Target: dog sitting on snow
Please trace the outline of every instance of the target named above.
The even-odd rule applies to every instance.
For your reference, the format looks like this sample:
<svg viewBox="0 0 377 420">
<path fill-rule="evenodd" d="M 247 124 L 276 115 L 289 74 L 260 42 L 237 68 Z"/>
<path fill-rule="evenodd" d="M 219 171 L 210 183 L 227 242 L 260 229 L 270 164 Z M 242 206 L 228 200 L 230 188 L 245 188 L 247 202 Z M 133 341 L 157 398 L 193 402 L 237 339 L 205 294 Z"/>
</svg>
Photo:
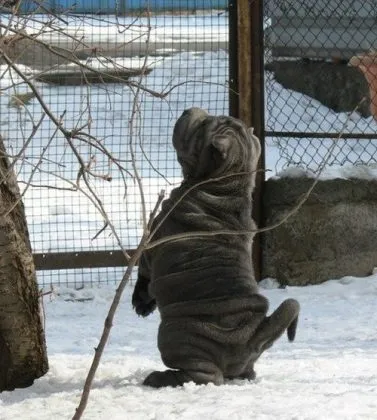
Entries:
<svg viewBox="0 0 377 420">
<path fill-rule="evenodd" d="M 240 120 L 230 117 L 209 115 L 201 109 L 193 108 L 184 112 L 175 125 L 173 138 L 178 160 L 182 167 L 184 179 L 180 186 L 172 191 L 170 197 L 163 202 L 161 211 L 154 222 L 154 227 L 159 226 L 152 241 L 173 235 L 204 231 L 211 236 L 199 235 L 163 243 L 144 252 L 140 261 L 137 281 L 132 298 L 132 303 L 137 314 L 147 317 L 157 306 L 161 316 L 158 337 L 158 345 L 162 359 L 168 370 L 152 372 L 143 383 L 153 387 L 178 386 L 190 381 L 200 384 L 213 383 L 219 385 L 227 378 L 255 378 L 254 363 L 287 329 L 289 341 L 294 341 L 299 311 L 298 301 L 291 299 L 286 300 L 268 317 L 268 300 L 259 294 L 253 271 L 251 252 L 252 238 L 255 225 L 251 217 L 252 203 L 252 193 L 260 150 L 259 140 Z M 211 234 L 222 230 L 223 234 Z"/>
</svg>

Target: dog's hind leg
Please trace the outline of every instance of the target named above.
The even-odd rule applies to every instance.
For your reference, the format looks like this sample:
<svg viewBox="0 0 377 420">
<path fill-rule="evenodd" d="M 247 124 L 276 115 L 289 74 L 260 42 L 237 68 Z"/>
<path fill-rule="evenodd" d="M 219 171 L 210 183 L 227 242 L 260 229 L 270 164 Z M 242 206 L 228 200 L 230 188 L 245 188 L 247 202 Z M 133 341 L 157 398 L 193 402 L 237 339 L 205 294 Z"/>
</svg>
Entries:
<svg viewBox="0 0 377 420">
<path fill-rule="evenodd" d="M 144 385 L 156 388 L 171 386 L 172 387 L 182 386 L 183 384 L 191 381 L 197 384 L 204 384 L 213 383 L 216 385 L 222 385 L 224 382 L 223 373 L 214 365 L 210 366 L 207 362 L 199 363 L 197 365 L 197 370 L 173 370 L 169 369 L 164 371 L 155 371 L 147 376 L 143 383 Z"/>
</svg>

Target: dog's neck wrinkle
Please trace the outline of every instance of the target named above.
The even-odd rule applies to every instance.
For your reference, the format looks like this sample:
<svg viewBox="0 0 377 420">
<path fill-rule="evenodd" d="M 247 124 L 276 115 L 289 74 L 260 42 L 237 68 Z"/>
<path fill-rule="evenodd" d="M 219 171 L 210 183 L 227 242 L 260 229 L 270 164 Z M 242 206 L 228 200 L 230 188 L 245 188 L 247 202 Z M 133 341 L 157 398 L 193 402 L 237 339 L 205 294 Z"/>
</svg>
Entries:
<svg viewBox="0 0 377 420">
<path fill-rule="evenodd" d="M 181 186 L 173 190 L 169 199 L 164 202 L 163 207 L 163 212 L 167 211 L 177 204 L 169 218 L 183 222 L 188 226 L 195 230 L 208 230 L 225 228 L 238 230 L 249 229 L 252 222 L 251 215 L 251 198 L 247 193 L 248 189 L 242 186 L 237 185 L 238 188 L 229 185 L 225 188 L 221 185 L 218 186 L 216 193 L 210 187 L 194 189 L 183 197 L 184 192 L 189 188 L 187 184 L 182 184 Z"/>
<path fill-rule="evenodd" d="M 241 183 L 237 177 L 229 177 L 229 179 L 224 178 L 218 181 L 211 181 L 202 184 L 196 188 L 194 187 L 201 181 L 190 179 L 183 181 L 179 188 L 182 194 L 186 192 L 188 189 L 192 188 L 192 191 L 188 192 L 190 196 L 194 196 L 197 191 L 201 192 L 213 197 L 220 198 L 228 199 L 235 198 L 251 198 L 251 181 L 252 180 L 248 179 Z"/>
</svg>

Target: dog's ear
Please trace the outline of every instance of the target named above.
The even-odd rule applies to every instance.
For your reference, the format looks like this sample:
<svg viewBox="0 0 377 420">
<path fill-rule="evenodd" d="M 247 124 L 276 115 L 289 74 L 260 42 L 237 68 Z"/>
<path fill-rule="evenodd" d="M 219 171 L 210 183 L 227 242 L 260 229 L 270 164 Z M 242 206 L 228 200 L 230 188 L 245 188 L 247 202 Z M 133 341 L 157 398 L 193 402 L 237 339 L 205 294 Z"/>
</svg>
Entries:
<svg viewBox="0 0 377 420">
<path fill-rule="evenodd" d="M 212 140 L 212 145 L 220 152 L 223 159 L 226 159 L 228 155 L 228 151 L 229 151 L 231 145 L 231 141 L 230 137 L 226 136 L 215 136 Z"/>
</svg>

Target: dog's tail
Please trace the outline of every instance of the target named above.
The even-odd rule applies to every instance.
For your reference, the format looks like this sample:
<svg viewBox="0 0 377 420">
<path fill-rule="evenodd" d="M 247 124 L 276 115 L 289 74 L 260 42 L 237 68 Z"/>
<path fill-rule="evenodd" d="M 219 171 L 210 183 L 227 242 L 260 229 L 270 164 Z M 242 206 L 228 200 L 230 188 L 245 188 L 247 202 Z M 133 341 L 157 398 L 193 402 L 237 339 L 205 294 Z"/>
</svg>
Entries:
<svg viewBox="0 0 377 420">
<path fill-rule="evenodd" d="M 287 333 L 289 341 L 294 341 L 298 322 L 298 317 L 300 309 L 299 303 L 294 299 L 287 299 L 269 316 L 263 321 L 253 339 L 253 342 L 256 343 L 257 348 L 263 351 L 267 349 L 287 330 Z"/>
<path fill-rule="evenodd" d="M 291 303 L 288 304 L 292 307 L 290 309 L 291 313 L 295 314 L 295 315 L 293 319 L 287 328 L 287 332 L 288 340 L 291 342 L 293 342 L 295 338 L 298 322 L 298 318 L 300 307 L 298 301 L 291 299 L 287 300 Z"/>
<path fill-rule="evenodd" d="M 298 322 L 298 317 L 300 309 L 300 306 L 298 301 L 294 299 L 286 299 L 277 309 L 272 316 L 276 314 L 275 319 L 276 324 L 277 322 L 277 327 L 287 329 L 287 333 L 288 339 L 291 343 L 295 339 Z"/>
</svg>

